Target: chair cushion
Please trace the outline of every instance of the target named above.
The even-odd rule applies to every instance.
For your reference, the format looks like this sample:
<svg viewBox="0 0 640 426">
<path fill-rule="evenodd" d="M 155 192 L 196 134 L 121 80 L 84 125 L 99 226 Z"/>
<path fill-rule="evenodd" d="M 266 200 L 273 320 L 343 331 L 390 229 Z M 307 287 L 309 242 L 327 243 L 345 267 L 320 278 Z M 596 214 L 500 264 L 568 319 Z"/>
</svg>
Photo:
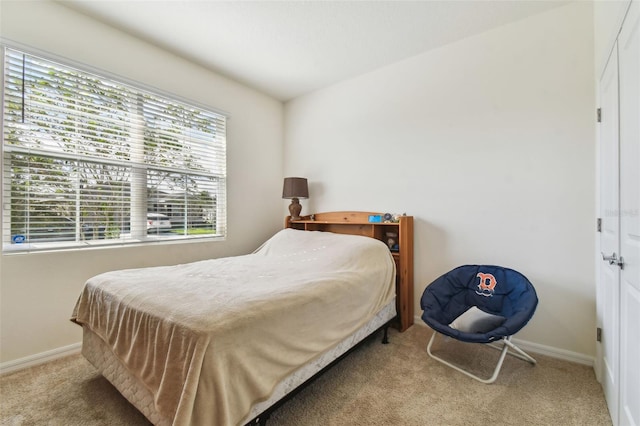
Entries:
<svg viewBox="0 0 640 426">
<path fill-rule="evenodd" d="M 454 269 L 433 281 L 425 290 L 421 298 L 422 318 L 426 324 L 438 332 L 460 340 L 471 342 L 486 343 L 514 334 L 527 324 L 535 311 L 538 301 L 534 287 L 525 276 L 514 270 L 494 265 L 465 265 Z M 475 332 L 464 331 L 450 326 L 457 318 L 474 306 L 485 313 L 506 318 L 503 322 L 492 329 Z"/>
<path fill-rule="evenodd" d="M 452 322 L 449 326 L 454 329 L 469 333 L 485 333 L 493 330 L 504 323 L 506 318 L 502 316 L 490 314 L 483 311 L 474 306 L 466 311 Z"/>
</svg>

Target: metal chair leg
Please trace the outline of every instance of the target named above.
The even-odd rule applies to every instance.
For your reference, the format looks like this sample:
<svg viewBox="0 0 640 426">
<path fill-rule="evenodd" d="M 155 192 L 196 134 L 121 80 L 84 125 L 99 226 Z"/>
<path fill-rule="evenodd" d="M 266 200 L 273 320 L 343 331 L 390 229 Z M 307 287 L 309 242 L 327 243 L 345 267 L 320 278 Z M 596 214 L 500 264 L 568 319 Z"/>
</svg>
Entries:
<svg viewBox="0 0 640 426">
<path fill-rule="evenodd" d="M 490 378 L 484 379 L 465 370 L 433 354 L 431 350 L 435 338 L 438 333 L 434 331 L 430 340 L 427 346 L 427 352 L 430 357 L 482 383 L 489 384 L 494 383 L 498 376 L 507 353 L 515 357 L 526 361 L 534 365 L 536 364 L 536 360 L 527 354 L 511 342 L 511 336 L 505 337 L 500 341 L 504 344 L 502 348 L 491 345 L 486 345 L 488 346 L 501 351 L 501 353 L 493 373 Z M 516 351 L 517 353 L 508 352 L 510 348 Z"/>
</svg>

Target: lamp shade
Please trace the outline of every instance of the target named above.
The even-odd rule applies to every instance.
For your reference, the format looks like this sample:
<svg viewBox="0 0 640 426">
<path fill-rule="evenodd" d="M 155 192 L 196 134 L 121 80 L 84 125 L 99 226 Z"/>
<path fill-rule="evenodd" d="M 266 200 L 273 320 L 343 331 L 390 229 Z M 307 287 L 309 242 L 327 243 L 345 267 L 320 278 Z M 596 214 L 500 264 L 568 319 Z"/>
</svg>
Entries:
<svg viewBox="0 0 640 426">
<path fill-rule="evenodd" d="M 306 178 L 296 177 L 286 177 L 284 181 L 282 198 L 285 199 L 301 198 L 305 199 L 309 197 L 308 190 L 308 184 Z"/>
</svg>

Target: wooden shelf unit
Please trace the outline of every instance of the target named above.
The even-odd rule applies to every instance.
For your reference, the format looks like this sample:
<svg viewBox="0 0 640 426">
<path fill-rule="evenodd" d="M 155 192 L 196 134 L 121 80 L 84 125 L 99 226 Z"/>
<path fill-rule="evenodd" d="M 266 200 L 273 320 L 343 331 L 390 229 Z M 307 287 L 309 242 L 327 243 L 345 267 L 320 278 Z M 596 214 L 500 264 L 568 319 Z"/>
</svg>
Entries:
<svg viewBox="0 0 640 426">
<path fill-rule="evenodd" d="M 383 213 L 346 211 L 348 212 L 338 212 L 318 213 L 301 217 L 301 219 L 293 221 L 289 215 L 285 220 L 285 228 L 291 228 L 301 230 L 330 232 L 343 234 L 360 235 L 375 238 L 386 243 L 387 239 L 386 232 L 397 232 L 398 250 L 391 252 L 396 265 L 396 307 L 398 315 L 398 329 L 402 332 L 411 326 L 414 320 L 413 259 L 413 216 L 400 216 L 398 222 L 369 222 L 369 216 L 382 216 Z"/>
</svg>

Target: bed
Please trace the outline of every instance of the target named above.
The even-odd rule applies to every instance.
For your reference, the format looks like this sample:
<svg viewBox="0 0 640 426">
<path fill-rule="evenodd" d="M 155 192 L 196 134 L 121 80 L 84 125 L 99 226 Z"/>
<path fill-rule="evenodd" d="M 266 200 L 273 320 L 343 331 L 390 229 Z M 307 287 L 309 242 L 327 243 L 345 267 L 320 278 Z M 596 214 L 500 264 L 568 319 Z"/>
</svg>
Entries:
<svg viewBox="0 0 640 426">
<path fill-rule="evenodd" d="M 145 268 L 108 272 L 92 278 L 85 284 L 72 314 L 72 320 L 83 327 L 83 355 L 140 411 L 155 425 L 238 425 L 264 422 L 273 406 L 366 337 L 388 324 L 396 315 L 395 292 L 395 263 L 387 246 L 375 238 L 326 232 L 283 229 L 252 254 L 172 266 Z"/>
</svg>

